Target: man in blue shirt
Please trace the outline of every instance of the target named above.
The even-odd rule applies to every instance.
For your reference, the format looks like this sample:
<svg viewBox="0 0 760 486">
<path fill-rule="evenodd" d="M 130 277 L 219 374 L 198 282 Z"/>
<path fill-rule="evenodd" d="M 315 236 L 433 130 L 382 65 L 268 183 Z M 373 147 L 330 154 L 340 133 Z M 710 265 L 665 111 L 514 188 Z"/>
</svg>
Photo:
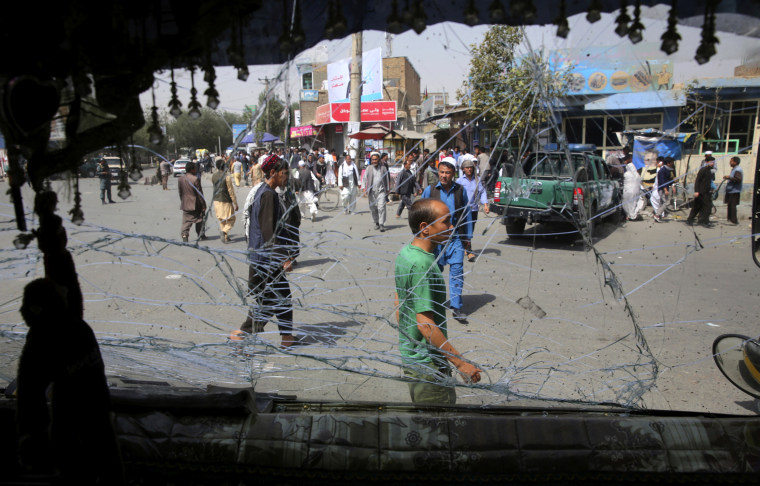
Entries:
<svg viewBox="0 0 760 486">
<path fill-rule="evenodd" d="M 437 247 L 435 254 L 438 258 L 439 267 L 449 264 L 449 306 L 455 319 L 462 321 L 467 318 L 462 310 L 462 300 L 464 248 L 469 245 L 472 235 L 467 193 L 461 185 L 453 181 L 455 168 L 451 162 L 444 160 L 439 163 L 438 169 L 439 181 L 435 186 L 431 185 L 425 188 L 422 198 L 428 198 L 439 199 L 447 205 L 452 216 L 452 223 L 456 228 L 448 240 L 446 244 Z"/>
<path fill-rule="evenodd" d="M 730 175 L 724 176 L 724 179 L 728 181 L 727 183 L 725 195 L 725 202 L 727 206 L 727 218 L 729 222 L 735 225 L 739 225 L 737 214 L 737 206 L 739 202 L 743 181 L 743 169 L 739 167 L 740 161 L 739 157 L 733 156 L 729 162 L 732 169 Z"/>
</svg>

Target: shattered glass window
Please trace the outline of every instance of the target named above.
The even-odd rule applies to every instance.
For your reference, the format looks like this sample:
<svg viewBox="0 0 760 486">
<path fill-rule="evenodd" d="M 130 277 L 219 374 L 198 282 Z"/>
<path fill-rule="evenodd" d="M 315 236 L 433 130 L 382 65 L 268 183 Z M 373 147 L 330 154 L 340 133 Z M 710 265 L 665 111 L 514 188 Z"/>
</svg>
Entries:
<svg viewBox="0 0 760 486">
<path fill-rule="evenodd" d="M 711 344 L 720 334 L 735 333 L 757 337 L 757 269 L 750 260 L 749 198 L 753 158 L 742 158 L 746 185 L 737 226 L 728 224 L 722 191 L 717 196 L 712 228 L 686 225 L 693 184 L 703 156 L 685 151 L 675 167 L 686 199 L 667 206 L 662 224 L 653 219 L 651 186 L 625 193 L 623 180 L 598 167 L 582 179 L 579 172 L 587 161 L 621 148 L 625 130 L 648 129 L 693 132 L 695 137 L 719 140 L 726 128 L 737 134 L 744 153 L 754 153 L 756 99 L 721 126 L 720 93 L 688 90 L 691 79 L 712 76 L 711 63 L 699 67 L 693 59 L 700 29 L 683 27 L 681 49 L 670 58 L 659 50 L 659 37 L 665 28 L 664 16 L 642 6 L 648 14 L 646 40 L 636 46 L 614 34 L 614 15 L 606 14 L 595 25 L 573 16 L 567 40 L 554 35 L 557 27 L 524 27 L 516 56 L 521 58 L 519 91 L 494 93 L 493 107 L 513 99 L 530 100 L 529 109 L 498 118 L 488 110 L 463 114 L 473 45 L 481 43 L 489 27 L 442 24 L 388 38 L 376 31 L 364 32 L 364 51 L 381 47 L 384 57 L 406 57 L 420 76 L 420 91 L 449 103 L 434 120 L 417 115 L 424 93 L 405 93 L 420 99 L 407 116 L 420 122 L 388 137 L 360 141 L 355 156 L 362 180 L 368 151 L 389 152 L 391 161 L 413 149 L 430 148 L 429 160 L 438 160 L 440 149 L 485 142 L 493 159 L 485 184 L 490 210 L 480 205 L 472 236 L 472 261 L 463 258 L 462 320 L 445 309 L 448 338 L 464 360 L 482 370 L 479 383 L 467 382 L 450 363 L 439 363 L 453 372 L 437 374 L 435 383 L 456 387 L 457 403 L 477 406 L 528 405 L 600 405 L 745 414 L 752 412 L 752 402 L 723 378 L 713 361 Z M 131 184 L 129 197 L 101 205 L 98 179 L 84 176 L 77 181 L 83 200 L 84 224 L 71 223 L 75 181 L 69 174 L 49 183 L 59 195 L 59 207 L 84 296 L 85 319 L 97 334 L 110 381 L 115 385 L 230 386 L 310 400 L 410 403 L 408 384 L 419 379 L 403 374 L 394 265 L 399 251 L 414 240 L 405 209 L 397 219 L 398 199 L 389 194 L 384 231 L 377 230 L 362 186 L 357 189 L 356 214 L 346 214 L 338 178 L 317 188 L 318 211 L 300 190 L 302 205 L 283 208 L 301 213 L 300 227 L 283 219 L 277 225 L 299 233 L 298 250 L 286 249 L 297 263 L 286 275 L 290 287 L 296 345 L 283 350 L 275 319 L 242 340 L 229 339 L 250 313 L 268 316 L 277 310 L 256 304 L 257 291 L 248 289 L 249 257 L 242 218 L 253 187 L 232 179 L 238 206 L 229 244 L 224 244 L 213 202 L 212 172 L 200 175 L 206 202 L 204 240 L 191 229 L 188 243 L 180 238 L 179 173 L 169 176 L 167 192 L 157 183 L 155 157 L 179 158 L 184 148 L 167 110 L 171 95 L 170 72 L 157 72 L 154 87 L 165 137 L 162 145 L 136 149 L 125 139 L 122 155 L 142 161 L 142 177 Z M 276 118 L 287 119 L 290 104 L 298 101 L 302 125 L 313 125 L 314 133 L 289 140 L 292 147 L 336 149 L 340 163 L 349 143 L 346 123 L 316 124 L 305 77 L 301 79 L 295 65 L 304 60 L 320 68 L 350 56 L 351 38 L 324 42 L 283 66 L 250 66 L 250 80 L 239 82 L 233 69 L 217 67 L 218 112 L 205 111 L 198 123 L 223 111 L 253 117 L 243 131 L 248 132 L 278 100 Z M 1 204 L 0 261 L 3 294 L 0 323 L 0 382 L 13 380 L 27 329 L 18 311 L 24 284 L 44 274 L 36 244 L 16 250 L 13 206 L 6 200 Z M 564 68 L 589 74 L 624 70 L 615 54 L 625 52 L 628 65 L 638 68 L 650 61 L 673 60 L 673 90 L 660 90 L 656 84 L 606 91 L 600 75 L 559 97 L 547 95 L 545 61 L 560 51 L 567 61 Z M 213 132 L 216 145 L 186 147 L 214 153 L 252 149 L 231 124 Z M 757 51 L 757 41 L 721 32 L 718 56 L 737 59 Z M 177 69 L 174 74 L 185 113 L 191 87 L 190 73 Z M 38 223 L 31 207 L 32 190 L 23 186 L 25 216 L 32 229 Z M 729 156 L 717 157 L 715 183 L 730 173 Z M 569 154 L 572 143 L 597 144 L 584 155 Z M 664 126 L 664 110 L 682 111 L 675 126 Z M 624 205 L 643 205 L 635 219 L 627 220 Z M 150 89 L 141 100 L 148 121 L 152 103 Z M 296 166 L 290 171 L 290 190 L 300 187 Z M 672 104 L 681 93 L 692 111 Z M 542 156 L 548 143 L 564 155 Z M 596 47 L 591 65 L 579 54 Z M 441 270 L 448 296 L 450 267 Z M 618 96 L 618 102 L 602 103 L 603 96 Z M 278 147 L 257 139 L 257 147 Z M 286 140 L 281 126 L 273 137 Z"/>
</svg>

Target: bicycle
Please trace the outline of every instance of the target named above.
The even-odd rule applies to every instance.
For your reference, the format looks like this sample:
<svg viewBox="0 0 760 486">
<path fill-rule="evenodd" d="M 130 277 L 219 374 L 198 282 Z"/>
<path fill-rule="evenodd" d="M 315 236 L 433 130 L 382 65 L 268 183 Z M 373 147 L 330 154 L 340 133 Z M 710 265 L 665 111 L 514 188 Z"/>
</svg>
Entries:
<svg viewBox="0 0 760 486">
<path fill-rule="evenodd" d="M 687 191 L 683 185 L 679 183 L 674 183 L 671 187 L 673 193 L 669 202 L 666 208 L 667 211 L 671 212 L 680 211 L 686 208 L 689 199 L 687 195 Z"/>
</svg>

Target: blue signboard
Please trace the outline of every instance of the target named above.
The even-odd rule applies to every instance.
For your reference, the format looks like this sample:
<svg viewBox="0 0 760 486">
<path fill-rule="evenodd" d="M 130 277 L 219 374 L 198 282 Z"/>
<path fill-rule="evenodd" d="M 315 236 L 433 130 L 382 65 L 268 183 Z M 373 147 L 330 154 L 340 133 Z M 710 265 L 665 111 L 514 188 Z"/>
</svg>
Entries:
<svg viewBox="0 0 760 486">
<path fill-rule="evenodd" d="M 300 101 L 318 101 L 319 97 L 319 91 L 314 89 L 305 89 L 300 91 Z"/>
<path fill-rule="evenodd" d="M 238 135 L 242 132 L 246 130 L 247 126 L 246 124 L 233 124 L 232 126 L 232 130 L 233 140 L 237 139 Z"/>
</svg>

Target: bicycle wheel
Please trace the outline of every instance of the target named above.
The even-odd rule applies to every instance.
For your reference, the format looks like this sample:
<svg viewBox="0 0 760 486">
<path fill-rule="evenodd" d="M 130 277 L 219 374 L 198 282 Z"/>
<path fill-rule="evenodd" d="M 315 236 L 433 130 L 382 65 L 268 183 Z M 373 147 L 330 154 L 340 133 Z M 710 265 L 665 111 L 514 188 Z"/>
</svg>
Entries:
<svg viewBox="0 0 760 486">
<path fill-rule="evenodd" d="M 686 190 L 682 185 L 678 184 L 673 184 L 673 194 L 669 205 L 669 209 L 673 211 L 679 211 L 684 209 L 686 205 L 687 199 Z"/>
</svg>

